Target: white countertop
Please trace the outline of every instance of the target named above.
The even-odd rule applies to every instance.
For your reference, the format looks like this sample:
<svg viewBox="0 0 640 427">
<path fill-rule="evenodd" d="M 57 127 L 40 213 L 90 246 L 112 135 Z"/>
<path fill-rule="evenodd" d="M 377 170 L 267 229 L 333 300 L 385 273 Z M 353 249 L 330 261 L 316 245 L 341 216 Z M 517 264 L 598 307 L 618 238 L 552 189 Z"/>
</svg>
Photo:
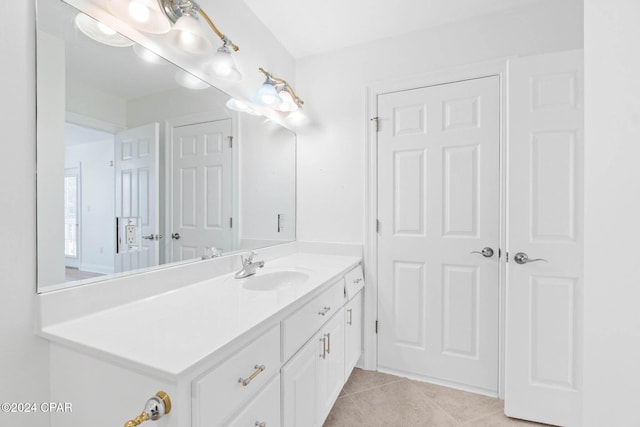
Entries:
<svg viewBox="0 0 640 427">
<path fill-rule="evenodd" d="M 52 341 L 87 349 L 122 361 L 144 366 L 164 376 L 176 376 L 223 348 L 233 341 L 281 313 L 296 309 L 327 284 L 351 269 L 361 261 L 359 257 L 297 253 L 266 262 L 265 267 L 257 272 L 256 277 L 275 271 L 289 270 L 304 272 L 310 278 L 302 284 L 277 290 L 255 291 L 245 289 L 242 285 L 247 279 L 234 279 L 233 274 L 227 274 L 209 279 L 168 292 L 68 321 L 44 327 L 40 333 Z"/>
</svg>

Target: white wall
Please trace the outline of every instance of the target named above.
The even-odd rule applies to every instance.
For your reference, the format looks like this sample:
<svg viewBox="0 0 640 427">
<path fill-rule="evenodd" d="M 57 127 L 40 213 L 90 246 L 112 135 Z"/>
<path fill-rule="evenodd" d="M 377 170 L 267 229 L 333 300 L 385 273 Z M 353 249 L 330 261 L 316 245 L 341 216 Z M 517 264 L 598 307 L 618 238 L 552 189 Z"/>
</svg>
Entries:
<svg viewBox="0 0 640 427">
<path fill-rule="evenodd" d="M 81 261 L 80 270 L 106 274 L 114 273 L 115 241 L 115 223 L 114 218 L 115 206 L 115 185 L 114 168 L 112 162 L 114 158 L 114 137 L 103 141 L 74 145 L 66 147 L 65 160 L 68 167 L 80 164 L 81 168 Z"/>
<path fill-rule="evenodd" d="M 640 55 L 637 47 L 640 36 L 640 3 L 636 0 L 585 0 L 585 92 L 586 98 L 585 175 L 585 331 L 583 420 L 586 426 L 635 426 L 640 425 L 640 307 L 640 264 L 637 259 L 640 240 L 640 172 Z"/>
<path fill-rule="evenodd" d="M 364 198 L 365 130 L 369 120 L 365 115 L 365 90 L 367 85 L 377 82 L 425 74 L 431 71 L 503 57 L 582 48 L 582 0 L 566 0 L 559 2 L 541 2 L 512 10 L 393 38 L 301 59 L 297 65 L 298 92 L 305 101 L 306 109 L 317 124 L 307 129 L 300 129 L 298 136 L 298 240 L 356 243 L 363 241 Z"/>
<path fill-rule="evenodd" d="M 0 199 L 3 205 L 0 214 L 0 280 L 0 402 L 49 402 L 48 347 L 45 341 L 33 335 L 34 325 L 36 277 L 35 154 L 35 18 L 34 1 L 21 1 L 12 5 L 11 18 L 0 27 L 0 55 L 3 59 L 0 69 L 0 81 L 6 82 L 0 86 L 0 125 L 3 130 L 3 141 L 0 145 L 0 158 L 4 161 L 0 171 Z M 48 420 L 45 414 L 7 414 L 0 412 L 0 426 L 35 427 L 48 426 Z"/>
</svg>

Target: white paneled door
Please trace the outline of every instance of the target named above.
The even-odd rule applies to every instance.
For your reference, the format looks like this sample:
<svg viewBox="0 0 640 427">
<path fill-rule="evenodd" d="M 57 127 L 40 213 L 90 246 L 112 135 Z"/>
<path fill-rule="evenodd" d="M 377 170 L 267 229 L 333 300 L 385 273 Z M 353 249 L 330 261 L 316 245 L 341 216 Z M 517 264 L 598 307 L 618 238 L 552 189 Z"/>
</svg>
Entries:
<svg viewBox="0 0 640 427">
<path fill-rule="evenodd" d="M 378 365 L 382 369 L 463 385 L 490 393 L 498 392 L 499 309 L 500 115 L 500 81 L 498 75 L 381 95 L 378 99 L 379 132 L 378 137 L 378 217 L 380 224 L 378 239 Z"/>
<path fill-rule="evenodd" d="M 158 235 L 159 231 L 158 192 L 159 192 L 158 165 L 159 124 L 152 123 L 147 125 L 129 129 L 116 134 L 115 147 L 116 217 L 138 218 L 140 230 L 138 234 L 152 238 L 139 239 L 137 250 L 115 254 L 115 272 L 121 272 L 154 266 L 159 264 L 159 241 L 153 237 Z"/>
<path fill-rule="evenodd" d="M 583 249 L 583 138 L 582 52 L 576 51 L 530 57 L 511 61 L 509 66 L 510 120 L 509 141 L 508 240 L 505 387 L 505 413 L 510 416 L 559 425 L 579 425 L 582 317 Z"/>
<path fill-rule="evenodd" d="M 171 152 L 171 172 L 172 226 L 171 231 L 172 243 L 172 261 L 180 261 L 204 256 L 205 247 L 215 247 L 226 252 L 233 249 L 232 220 L 232 170 L 231 119 L 221 120 L 176 127 L 172 129 Z"/>
</svg>

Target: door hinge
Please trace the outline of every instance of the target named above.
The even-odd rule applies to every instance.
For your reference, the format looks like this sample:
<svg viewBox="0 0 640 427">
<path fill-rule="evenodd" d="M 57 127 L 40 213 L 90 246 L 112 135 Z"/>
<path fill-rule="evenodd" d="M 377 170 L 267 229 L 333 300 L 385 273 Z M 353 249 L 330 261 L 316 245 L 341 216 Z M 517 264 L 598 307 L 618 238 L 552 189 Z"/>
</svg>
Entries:
<svg viewBox="0 0 640 427">
<path fill-rule="evenodd" d="M 509 261 L 509 254 L 507 250 L 505 253 L 505 260 L 507 264 Z"/>
<path fill-rule="evenodd" d="M 232 228 L 233 228 L 233 218 L 231 218 L 233 217 L 229 218 L 229 227 Z"/>
<path fill-rule="evenodd" d="M 376 116 L 376 117 L 371 118 L 370 121 L 375 121 L 375 131 L 378 132 L 380 131 L 379 122 L 379 117 Z"/>
<path fill-rule="evenodd" d="M 380 220 L 376 220 L 376 232 L 379 233 L 381 228 L 381 225 Z"/>
<path fill-rule="evenodd" d="M 378 334 L 378 329 L 379 323 L 377 319 L 375 322 L 375 333 Z"/>
<path fill-rule="evenodd" d="M 229 148 L 233 148 L 233 136 L 228 136 L 229 146 Z"/>
</svg>

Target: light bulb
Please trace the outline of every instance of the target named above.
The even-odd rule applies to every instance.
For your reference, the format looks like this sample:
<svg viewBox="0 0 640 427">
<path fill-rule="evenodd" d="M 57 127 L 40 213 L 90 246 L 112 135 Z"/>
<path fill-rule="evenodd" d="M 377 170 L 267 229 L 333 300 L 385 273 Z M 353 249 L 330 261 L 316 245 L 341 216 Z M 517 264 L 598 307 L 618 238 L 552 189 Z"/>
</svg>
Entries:
<svg viewBox="0 0 640 427">
<path fill-rule="evenodd" d="M 277 93 L 275 87 L 271 83 L 265 82 L 262 86 L 258 92 L 257 97 L 258 101 L 262 104 L 272 106 L 276 106 L 283 102 L 280 97 Z"/>
<path fill-rule="evenodd" d="M 116 34 L 116 31 L 112 29 L 106 25 L 98 21 L 97 24 L 97 28 L 104 34 L 108 36 L 111 36 Z"/>
<path fill-rule="evenodd" d="M 175 44 L 181 49 L 192 54 L 203 54 L 210 50 L 211 46 L 207 38 L 200 31 L 198 20 L 194 17 L 188 14 L 183 14 L 177 21 L 170 33 L 170 36 Z"/>
<path fill-rule="evenodd" d="M 211 62 L 210 66 L 215 76 L 227 80 L 231 80 L 236 81 L 241 79 L 241 75 L 237 67 L 230 50 L 227 45 L 224 45 L 218 49 Z"/>
<path fill-rule="evenodd" d="M 170 22 L 161 9 L 157 0 L 106 0 L 109 11 L 120 20 L 140 31 L 153 34 L 162 34 L 166 33 L 171 29 Z"/>
<path fill-rule="evenodd" d="M 290 112 L 294 111 L 298 109 L 298 105 L 296 103 L 293 99 L 291 94 L 287 90 L 283 90 L 279 92 L 280 99 L 281 97 L 282 103 L 278 107 L 279 110 L 283 112 Z"/>
<path fill-rule="evenodd" d="M 298 126 L 306 124 L 309 120 L 307 116 L 303 111 L 303 110 L 299 108 L 295 111 L 290 112 L 287 117 L 287 121 L 292 124 Z"/>
<path fill-rule="evenodd" d="M 137 1 L 130 1 L 128 8 L 129 13 L 134 20 L 141 23 L 144 23 L 148 21 L 150 17 L 150 13 L 149 9 L 146 5 L 141 3 Z"/>
</svg>

